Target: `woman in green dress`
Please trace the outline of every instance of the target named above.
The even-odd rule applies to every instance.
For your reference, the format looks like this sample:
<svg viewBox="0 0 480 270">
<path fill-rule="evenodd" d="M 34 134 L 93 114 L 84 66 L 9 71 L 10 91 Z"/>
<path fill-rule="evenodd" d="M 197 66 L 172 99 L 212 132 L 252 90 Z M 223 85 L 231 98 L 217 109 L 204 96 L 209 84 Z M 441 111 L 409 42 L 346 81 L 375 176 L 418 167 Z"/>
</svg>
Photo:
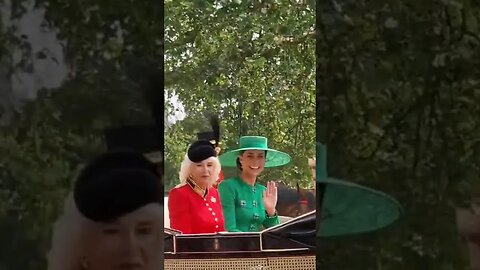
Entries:
<svg viewBox="0 0 480 270">
<path fill-rule="evenodd" d="M 279 219 L 275 208 L 277 203 L 277 188 L 275 182 L 267 182 L 266 186 L 257 183 L 257 178 L 265 168 L 282 166 L 288 164 L 291 159 L 288 154 L 272 149 L 268 148 L 267 138 L 259 136 L 244 136 L 240 138 L 240 145 L 238 149 L 225 153 L 219 157 L 221 163 L 223 167 L 238 167 L 240 176 L 227 179 L 221 182 L 218 188 L 224 216 L 226 230 L 230 232 L 255 232 L 279 224 Z"/>
</svg>

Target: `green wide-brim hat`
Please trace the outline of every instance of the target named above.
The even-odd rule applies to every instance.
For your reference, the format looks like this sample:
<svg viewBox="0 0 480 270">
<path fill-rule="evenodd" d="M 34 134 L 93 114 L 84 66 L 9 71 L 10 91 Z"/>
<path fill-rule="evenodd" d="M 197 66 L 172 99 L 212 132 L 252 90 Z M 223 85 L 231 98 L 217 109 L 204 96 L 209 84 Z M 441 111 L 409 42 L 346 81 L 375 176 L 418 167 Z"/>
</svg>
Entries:
<svg viewBox="0 0 480 270">
<path fill-rule="evenodd" d="M 320 209 L 320 222 L 316 237 L 326 237 L 350 235 L 370 232 L 378 230 L 388 226 L 392 224 L 400 218 L 402 211 L 401 205 L 393 198 L 385 193 L 347 181 L 327 177 L 326 146 L 317 142 L 317 161 L 316 159 L 317 167 L 316 173 L 317 184 L 323 184 L 324 192 L 322 201 L 317 200 L 317 209 Z"/>
<path fill-rule="evenodd" d="M 225 153 L 219 156 L 219 161 L 223 167 L 236 167 L 237 163 L 236 161 L 241 151 L 254 150 L 262 150 L 267 151 L 266 158 L 265 168 L 277 167 L 282 166 L 287 164 L 291 161 L 291 157 L 285 153 L 268 147 L 268 141 L 266 137 L 258 136 L 241 136 L 239 143 L 239 148 Z"/>
</svg>

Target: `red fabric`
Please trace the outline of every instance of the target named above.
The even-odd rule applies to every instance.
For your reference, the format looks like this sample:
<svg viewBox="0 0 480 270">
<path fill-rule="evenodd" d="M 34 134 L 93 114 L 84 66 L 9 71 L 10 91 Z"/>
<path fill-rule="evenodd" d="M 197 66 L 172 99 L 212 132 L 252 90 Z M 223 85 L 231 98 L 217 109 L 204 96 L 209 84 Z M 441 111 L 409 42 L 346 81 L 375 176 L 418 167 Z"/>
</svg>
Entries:
<svg viewBox="0 0 480 270">
<path fill-rule="evenodd" d="M 213 185 L 215 188 L 218 188 L 218 186 L 220 183 L 220 182 L 224 180 L 224 175 L 222 169 L 219 174 L 219 176 L 216 183 Z"/>
<path fill-rule="evenodd" d="M 192 190 L 192 189 L 189 185 L 185 185 L 171 190 L 168 197 L 168 204 L 170 223 L 170 227 L 180 231 L 185 234 L 213 233 L 223 231 L 225 231 L 223 214 L 218 192 L 216 188 L 210 188 L 207 195 L 203 198 Z"/>
</svg>

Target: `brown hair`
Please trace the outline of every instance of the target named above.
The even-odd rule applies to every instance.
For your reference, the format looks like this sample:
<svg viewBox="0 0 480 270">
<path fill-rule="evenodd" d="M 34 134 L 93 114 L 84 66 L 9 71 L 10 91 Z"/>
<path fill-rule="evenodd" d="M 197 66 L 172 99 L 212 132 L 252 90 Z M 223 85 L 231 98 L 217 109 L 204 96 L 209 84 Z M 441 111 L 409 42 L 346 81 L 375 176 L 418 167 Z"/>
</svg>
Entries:
<svg viewBox="0 0 480 270">
<path fill-rule="evenodd" d="M 240 152 L 240 153 L 236 160 L 236 164 L 237 170 L 238 168 L 241 172 L 242 170 L 242 165 L 240 161 L 239 160 L 239 156 L 243 155 L 244 152 L 248 150 L 243 150 L 241 151 Z M 266 150 L 264 151 L 265 155 L 265 159 L 266 159 L 267 153 L 268 151 Z"/>
</svg>

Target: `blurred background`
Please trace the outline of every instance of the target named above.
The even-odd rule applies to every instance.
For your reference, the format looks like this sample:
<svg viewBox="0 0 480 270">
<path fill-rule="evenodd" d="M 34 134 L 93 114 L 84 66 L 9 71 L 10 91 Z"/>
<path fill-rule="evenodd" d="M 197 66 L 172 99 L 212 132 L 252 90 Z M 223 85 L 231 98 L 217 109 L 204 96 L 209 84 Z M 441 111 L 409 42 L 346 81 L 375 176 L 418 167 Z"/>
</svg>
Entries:
<svg viewBox="0 0 480 270">
<path fill-rule="evenodd" d="M 415 1 L 372 1 L 328 0 L 317 9 L 317 69 L 317 139 L 328 146 L 329 176 L 356 182 L 385 192 L 399 200 L 405 211 L 401 221 L 386 230 L 364 235 L 339 239 L 321 239 L 318 261 L 321 269 L 367 269 L 371 270 L 410 269 L 460 270 L 480 269 L 479 233 L 480 229 L 478 200 L 479 196 L 480 135 L 480 28 L 480 3 L 476 1 L 437 0 Z"/>
<path fill-rule="evenodd" d="M 146 59 L 150 61 L 146 70 L 162 74 L 163 22 L 161 5 L 153 1 L 120 1 L 2 0 L 0 4 L 0 161 L 0 253 L 0 269 L 16 270 L 35 269 L 46 269 L 45 255 L 49 248 L 52 225 L 59 213 L 79 167 L 87 160 L 105 149 L 103 134 L 105 128 L 130 124 L 144 124 L 153 122 L 150 110 L 142 92 L 143 87 L 127 76 L 128 67 L 135 66 L 125 62 Z"/>
</svg>

